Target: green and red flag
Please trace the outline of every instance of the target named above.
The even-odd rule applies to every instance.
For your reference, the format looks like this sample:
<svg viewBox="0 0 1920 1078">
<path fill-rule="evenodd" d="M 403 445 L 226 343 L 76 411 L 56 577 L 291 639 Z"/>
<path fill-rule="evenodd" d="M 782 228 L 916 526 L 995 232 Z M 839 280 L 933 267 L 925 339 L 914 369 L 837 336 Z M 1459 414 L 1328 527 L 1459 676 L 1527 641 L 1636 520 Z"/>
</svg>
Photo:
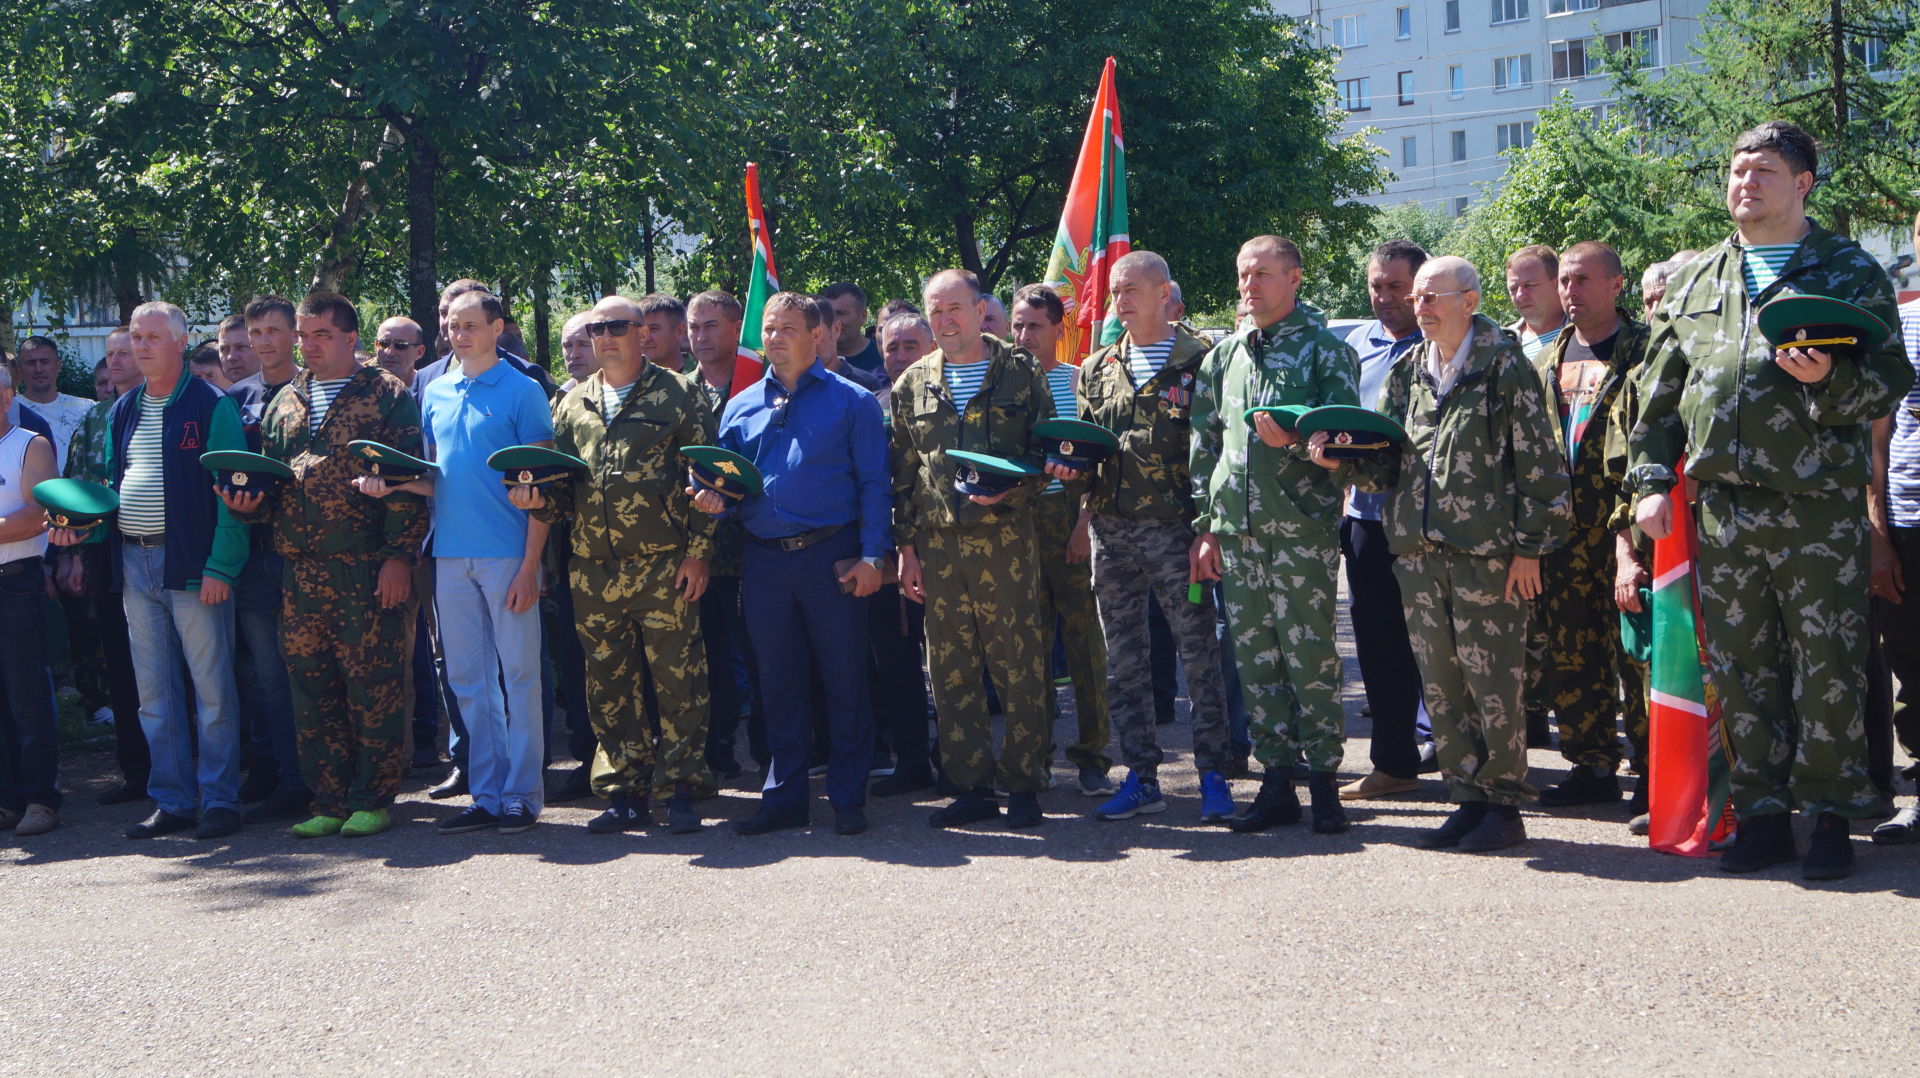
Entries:
<svg viewBox="0 0 1920 1078">
<path fill-rule="evenodd" d="M 752 255 L 752 266 L 743 307 L 743 320 L 730 395 L 736 395 L 763 377 L 764 367 L 760 358 L 762 317 L 767 300 L 780 290 L 772 251 L 770 233 L 762 204 L 757 163 L 749 162 L 746 167 L 745 191 Z"/>
<path fill-rule="evenodd" d="M 1705 645 L 1698 616 L 1694 571 L 1697 540 L 1688 506 L 1677 485 L 1672 495 L 1673 519 L 1671 533 L 1653 545 L 1652 652 L 1650 665 L 1649 800 L 1649 843 L 1655 850 L 1688 856 L 1707 857 L 1710 843 L 1731 832 L 1730 768 L 1718 704 L 1706 673 Z"/>
<path fill-rule="evenodd" d="M 1113 262 L 1130 251 L 1122 124 L 1115 86 L 1115 61 L 1107 57 L 1061 216 L 1044 281 L 1061 296 L 1066 308 L 1065 329 L 1060 338 L 1058 356 L 1063 361 L 1077 364 L 1098 344 L 1110 343 L 1120 336 L 1119 322 L 1108 318 L 1108 276 Z"/>
</svg>

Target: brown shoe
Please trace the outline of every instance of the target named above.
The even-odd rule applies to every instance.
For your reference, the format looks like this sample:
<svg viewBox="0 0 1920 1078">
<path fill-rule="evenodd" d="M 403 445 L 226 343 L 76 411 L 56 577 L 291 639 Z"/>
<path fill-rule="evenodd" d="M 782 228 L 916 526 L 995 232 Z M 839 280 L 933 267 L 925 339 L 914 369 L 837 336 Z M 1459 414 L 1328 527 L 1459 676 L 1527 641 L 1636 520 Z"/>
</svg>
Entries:
<svg viewBox="0 0 1920 1078">
<path fill-rule="evenodd" d="M 59 826 L 60 821 L 52 807 L 30 802 L 15 828 L 17 835 L 30 837 L 45 834 Z"/>
<path fill-rule="evenodd" d="M 1340 787 L 1339 796 L 1342 801 L 1363 800 L 1416 791 L 1421 787 L 1418 779 L 1400 779 L 1379 770 L 1374 770 L 1362 778 Z"/>
</svg>

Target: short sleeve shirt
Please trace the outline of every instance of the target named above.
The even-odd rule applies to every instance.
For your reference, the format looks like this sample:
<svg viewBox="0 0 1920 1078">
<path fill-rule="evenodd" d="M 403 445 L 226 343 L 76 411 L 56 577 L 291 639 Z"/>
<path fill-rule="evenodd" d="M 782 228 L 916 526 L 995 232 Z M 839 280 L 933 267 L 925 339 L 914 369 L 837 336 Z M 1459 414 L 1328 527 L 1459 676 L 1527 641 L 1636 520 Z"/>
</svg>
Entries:
<svg viewBox="0 0 1920 1078">
<path fill-rule="evenodd" d="M 421 421 L 426 442 L 437 464 L 432 507 L 435 557 L 451 558 L 520 558 L 525 551 L 527 514 L 511 504 L 500 473 L 487 465 L 487 459 L 500 449 L 553 439 L 553 426 L 546 396 L 539 383 L 499 361 L 476 377 L 467 377 L 457 364 L 425 388 Z"/>
</svg>

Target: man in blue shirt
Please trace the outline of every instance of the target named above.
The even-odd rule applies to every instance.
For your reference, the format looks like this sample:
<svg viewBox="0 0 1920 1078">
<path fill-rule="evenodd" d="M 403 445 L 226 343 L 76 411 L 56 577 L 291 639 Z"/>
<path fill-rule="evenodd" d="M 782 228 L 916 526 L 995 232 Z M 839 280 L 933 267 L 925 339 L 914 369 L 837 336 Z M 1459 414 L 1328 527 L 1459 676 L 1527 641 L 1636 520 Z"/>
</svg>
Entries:
<svg viewBox="0 0 1920 1078">
<path fill-rule="evenodd" d="M 381 498 L 394 488 L 430 497 L 433 522 L 437 609 L 448 682 L 467 727 L 470 807 L 438 826 L 439 833 L 450 834 L 496 827 L 504 834 L 531 829 L 542 806 L 543 729 L 541 700 L 540 557 L 550 526 L 511 504 L 499 474 L 486 463 L 494 452 L 514 445 L 552 445 L 553 429 L 546 398 L 538 384 L 508 368 L 495 349 L 505 318 L 498 298 L 478 290 L 456 297 L 443 320 L 458 366 L 425 388 L 422 423 L 428 455 L 440 466 L 435 473 L 393 488 L 375 476 L 356 481 L 362 493 Z"/>
<path fill-rule="evenodd" d="M 891 505 L 887 437 L 878 403 L 870 392 L 825 369 L 815 357 L 826 329 L 811 298 L 784 291 L 770 298 L 764 310 L 761 341 L 771 370 L 763 380 L 729 401 L 723 416 L 718 444 L 751 459 L 763 475 L 763 491 L 739 505 L 747 539 L 743 554 L 743 609 L 765 696 L 763 703 L 771 756 L 760 810 L 734 827 L 747 836 L 808 824 L 808 755 L 812 726 L 808 684 L 816 670 L 824 688 L 830 736 L 827 787 L 840 835 L 865 831 L 865 786 L 874 737 L 865 663 L 868 625 L 865 599 L 882 585 L 881 560 L 890 550 Z M 720 494 L 702 490 L 695 495 L 695 507 L 714 515 L 728 510 Z M 855 559 L 849 569 L 836 571 L 836 563 Z"/>
</svg>

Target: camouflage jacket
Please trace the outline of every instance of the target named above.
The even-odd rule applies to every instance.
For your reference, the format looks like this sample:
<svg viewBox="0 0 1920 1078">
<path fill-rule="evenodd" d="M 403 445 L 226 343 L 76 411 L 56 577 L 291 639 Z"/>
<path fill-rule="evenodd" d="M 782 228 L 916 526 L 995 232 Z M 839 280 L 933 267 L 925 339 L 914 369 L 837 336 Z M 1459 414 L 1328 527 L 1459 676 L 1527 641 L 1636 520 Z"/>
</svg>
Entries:
<svg viewBox="0 0 1920 1078">
<path fill-rule="evenodd" d="M 1194 400 L 1189 468 L 1196 512 L 1193 526 L 1198 533 L 1245 534 L 1281 539 L 1323 534 L 1337 528 L 1342 515 L 1344 484 L 1307 457 L 1303 446 L 1275 449 L 1262 441 L 1243 417 L 1248 408 L 1266 405 L 1358 405 L 1358 368 L 1355 350 L 1328 329 L 1323 313 L 1302 303 L 1283 320 L 1262 330 L 1243 329 L 1214 347 L 1201 361 Z"/>
<path fill-rule="evenodd" d="M 1110 429 L 1119 440 L 1119 450 L 1095 468 L 1087 504 L 1091 512 L 1129 518 L 1192 520 L 1193 504 L 1188 470 L 1192 406 L 1198 368 L 1209 347 L 1205 341 L 1181 327 L 1173 327 L 1174 343 L 1164 367 L 1143 385 L 1135 386 L 1127 360 L 1129 336 L 1092 354 L 1082 363 L 1075 389 L 1080 418 Z"/>
<path fill-rule="evenodd" d="M 95 403 L 70 441 L 66 463 L 62 474 L 66 477 L 107 485 L 112 483 L 109 467 L 110 412 L 114 402 L 110 399 Z M 90 529 L 81 544 L 98 544 L 106 542 L 106 528 Z"/>
<path fill-rule="evenodd" d="M 378 366 L 359 367 L 330 403 L 320 428 L 310 433 L 312 372 L 302 367 L 261 417 L 261 453 L 285 463 L 295 474 L 246 521 L 270 523 L 275 551 L 285 556 L 306 555 L 417 559 L 429 528 L 429 513 L 424 499 L 411 493 L 394 493 L 381 500 L 361 494 L 351 483 L 361 472 L 346 447 L 354 440 L 373 440 L 416 456 L 424 452 L 418 408 L 406 385 Z"/>
<path fill-rule="evenodd" d="M 947 459 L 948 450 L 964 450 L 1022 460 L 1038 468 L 1044 460 L 1045 444 L 1031 431 L 1035 423 L 1053 416 L 1052 400 L 1043 374 L 1032 357 L 999 339 L 983 334 L 990 367 L 982 386 L 962 413 L 954 404 L 944 381 L 945 355 L 937 350 L 903 371 L 893 386 L 891 401 L 890 452 L 894 497 L 893 535 L 897 547 L 915 545 L 922 530 L 985 524 L 1027 511 L 1046 481 L 1044 474 L 1016 485 L 1001 502 L 988 507 L 977 504 L 955 491 L 956 466 Z"/>
<path fill-rule="evenodd" d="M 1687 474 L 1698 481 L 1757 486 L 1784 493 L 1864 488 L 1870 475 L 1869 422 L 1890 413 L 1913 384 L 1914 373 L 1904 354 L 1894 293 L 1884 270 L 1855 243 L 1810 223 L 1810 230 L 1773 284 L 1749 301 L 1743 273 L 1743 249 L 1736 234 L 1678 270 L 1654 314 L 1649 357 L 1641 378 L 1641 418 L 1632 433 L 1629 481 L 1636 495 L 1667 492 L 1675 482 L 1674 469 L 1684 453 Z M 1888 340 L 1857 363 L 1837 358 L 1828 377 L 1805 385 L 1780 369 L 1756 323 L 1757 308 L 1779 295 L 1795 293 L 1836 297 L 1865 307 L 1895 330 Z"/>
<path fill-rule="evenodd" d="M 1510 335 L 1483 315 L 1474 315 L 1467 361 L 1447 394 L 1439 398 L 1427 357 L 1438 346 L 1429 339 L 1405 355 L 1389 373 L 1380 410 L 1402 424 L 1409 437 L 1398 452 L 1388 450 L 1342 464 L 1335 475 L 1352 478 L 1362 490 L 1390 493 L 1383 517 L 1390 549 L 1396 554 L 1414 553 L 1425 544 L 1441 544 L 1472 555 L 1541 557 L 1567 540 L 1570 523 L 1570 483 L 1556 431 L 1556 418 L 1536 371 Z"/>
<path fill-rule="evenodd" d="M 577 557 L 608 563 L 670 554 L 704 560 L 713 557 L 714 519 L 692 508 L 685 465 L 678 455 L 684 445 L 713 445 L 715 425 L 707 399 L 690 379 L 648 362 L 617 413 L 610 417 L 604 413 L 603 375 L 597 372 L 565 395 L 554 408 L 555 449 L 582 458 L 590 468 L 588 478 L 549 487 L 547 505 L 535 515 L 550 522 L 565 516 L 572 516 L 572 553 Z"/>
<path fill-rule="evenodd" d="M 1627 440 L 1637 407 L 1637 396 L 1630 391 L 1646 355 L 1649 333 L 1646 324 L 1632 320 L 1626 310 L 1615 308 L 1619 323 L 1607 372 L 1596 393 L 1593 410 L 1575 454 L 1569 458 L 1572 523 L 1575 528 L 1617 530 L 1633 523 L 1630 509 L 1623 514 Z M 1533 359 L 1555 416 L 1560 415 L 1559 367 L 1577 331 L 1570 325 Z M 1565 423 L 1554 425 L 1562 453 L 1567 454 Z"/>
</svg>

